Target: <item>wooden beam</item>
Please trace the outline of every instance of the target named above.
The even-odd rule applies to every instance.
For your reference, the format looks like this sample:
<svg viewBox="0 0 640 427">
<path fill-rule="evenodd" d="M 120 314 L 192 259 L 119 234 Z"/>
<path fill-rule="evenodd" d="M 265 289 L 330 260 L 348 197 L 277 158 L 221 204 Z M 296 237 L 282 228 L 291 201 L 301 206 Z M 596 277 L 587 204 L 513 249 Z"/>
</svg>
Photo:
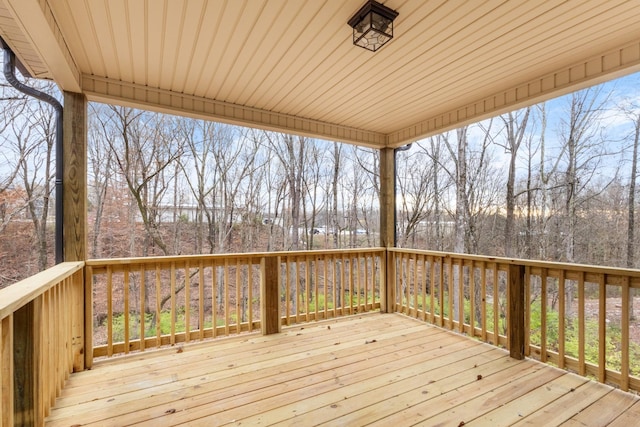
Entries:
<svg viewBox="0 0 640 427">
<path fill-rule="evenodd" d="M 154 111 L 167 114 L 173 114 L 243 126 L 255 127 L 272 131 L 289 133 L 334 141 L 339 141 L 378 149 L 386 144 L 387 136 L 383 133 L 286 114 L 195 96 L 133 83 L 85 74 L 82 78 L 83 90 L 91 101 L 101 102 Z"/>
<path fill-rule="evenodd" d="M 279 257 L 275 256 L 266 256 L 261 261 L 261 331 L 263 335 L 279 333 L 281 329 L 280 310 L 279 277 L 279 270 L 280 264 Z"/>
<path fill-rule="evenodd" d="M 87 259 L 87 135 L 87 100 L 83 94 L 64 92 L 64 116 L 63 120 L 64 158 L 64 174 L 63 178 L 64 194 L 64 255 L 65 261 L 83 261 Z"/>
<path fill-rule="evenodd" d="M 525 307 L 524 303 L 525 299 L 525 281 L 524 277 L 526 268 L 522 265 L 510 265 L 508 277 L 509 296 L 508 307 L 508 337 L 510 357 L 520 360 L 524 359 L 525 353 Z"/>
</svg>

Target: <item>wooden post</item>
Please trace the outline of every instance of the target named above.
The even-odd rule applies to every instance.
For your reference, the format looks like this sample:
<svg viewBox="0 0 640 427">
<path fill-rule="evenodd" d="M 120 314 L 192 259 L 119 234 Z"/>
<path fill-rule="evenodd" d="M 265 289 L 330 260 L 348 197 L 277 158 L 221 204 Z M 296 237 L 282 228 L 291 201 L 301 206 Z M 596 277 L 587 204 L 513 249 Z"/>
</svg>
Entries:
<svg viewBox="0 0 640 427">
<path fill-rule="evenodd" d="M 64 261 L 85 261 L 87 257 L 87 114 L 87 103 L 86 96 L 80 93 L 64 92 L 63 138 L 64 152 L 63 156 L 64 164 L 63 184 L 64 214 L 63 222 L 64 256 Z M 89 352 L 86 348 L 85 336 L 92 336 L 85 329 L 85 325 L 92 327 L 92 322 L 86 322 L 84 317 L 92 313 L 85 314 L 85 301 L 84 278 L 81 273 L 73 277 L 73 307 L 69 307 L 73 315 L 73 323 L 74 371 L 82 371 L 85 367 L 85 354 Z"/>
<path fill-rule="evenodd" d="M 276 256 L 270 256 L 268 257 L 263 257 L 261 261 L 261 292 L 260 296 L 261 306 L 261 331 L 263 335 L 279 333 L 281 329 L 280 308 L 279 283 L 279 276 L 280 258 Z"/>
<path fill-rule="evenodd" d="M 13 314 L 9 314 L 6 318 L 2 319 L 0 325 L 1 329 L 0 334 L 0 382 L 2 397 L 0 404 L 0 425 L 5 426 L 14 426 L 14 390 L 13 383 L 14 379 L 13 356 Z"/>
<path fill-rule="evenodd" d="M 395 247 L 395 153 L 393 148 L 384 148 L 380 150 L 380 245 L 385 248 Z M 393 312 L 395 309 L 395 266 L 391 264 L 395 262 L 395 257 L 391 254 L 387 252 L 384 282 L 385 288 L 380 294 L 386 295 L 380 310 L 384 312 Z"/>
<path fill-rule="evenodd" d="M 521 265 L 510 265 L 508 277 L 509 297 L 508 306 L 508 329 L 509 349 L 511 357 L 520 360 L 524 359 L 525 351 L 525 289 L 524 285 L 525 267 Z"/>
<path fill-rule="evenodd" d="M 64 118 L 63 123 L 64 157 L 64 174 L 63 178 L 64 192 L 64 254 L 65 261 L 83 261 L 87 259 L 87 142 L 87 102 L 84 94 L 64 92 Z"/>
<path fill-rule="evenodd" d="M 40 297 L 14 312 L 14 340 L 13 353 L 14 375 L 14 424 L 22 426 L 38 426 L 44 424 L 44 419 L 40 419 L 41 402 L 39 402 L 39 393 L 37 381 L 40 375 L 40 364 L 37 358 L 38 354 L 39 338 L 37 331 L 38 325 L 36 319 L 39 313 L 35 303 L 40 300 Z"/>
</svg>

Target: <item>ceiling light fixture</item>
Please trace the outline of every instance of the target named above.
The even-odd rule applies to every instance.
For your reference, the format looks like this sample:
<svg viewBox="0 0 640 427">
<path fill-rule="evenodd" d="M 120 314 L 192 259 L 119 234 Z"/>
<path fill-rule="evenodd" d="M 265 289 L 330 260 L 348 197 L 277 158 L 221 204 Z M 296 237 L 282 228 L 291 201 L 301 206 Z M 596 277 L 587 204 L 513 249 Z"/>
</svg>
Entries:
<svg viewBox="0 0 640 427">
<path fill-rule="evenodd" d="M 373 0 L 369 0 L 347 23 L 353 28 L 353 44 L 375 52 L 393 38 L 393 20 L 398 16 L 397 12 Z"/>
</svg>

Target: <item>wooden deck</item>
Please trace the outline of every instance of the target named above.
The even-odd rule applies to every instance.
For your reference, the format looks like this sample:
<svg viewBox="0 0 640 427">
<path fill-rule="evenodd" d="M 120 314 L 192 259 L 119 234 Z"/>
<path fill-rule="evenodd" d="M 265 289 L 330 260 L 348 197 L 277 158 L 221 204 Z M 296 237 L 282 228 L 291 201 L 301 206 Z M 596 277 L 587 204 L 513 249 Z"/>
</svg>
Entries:
<svg viewBox="0 0 640 427">
<path fill-rule="evenodd" d="M 625 426 L 634 425 L 640 417 L 640 400 L 635 396 L 534 361 L 519 361 L 509 358 L 505 351 L 397 314 L 371 314 L 286 328 L 278 335 L 245 335 L 96 362 L 92 370 L 73 374 L 47 420 L 46 426 L 76 426 L 80 425 L 123 426 L 132 424 L 154 426 L 185 424 L 197 426 L 234 425 L 356 426 L 361 425 L 401 426 L 418 425 L 436 426 L 562 425 Z"/>
</svg>

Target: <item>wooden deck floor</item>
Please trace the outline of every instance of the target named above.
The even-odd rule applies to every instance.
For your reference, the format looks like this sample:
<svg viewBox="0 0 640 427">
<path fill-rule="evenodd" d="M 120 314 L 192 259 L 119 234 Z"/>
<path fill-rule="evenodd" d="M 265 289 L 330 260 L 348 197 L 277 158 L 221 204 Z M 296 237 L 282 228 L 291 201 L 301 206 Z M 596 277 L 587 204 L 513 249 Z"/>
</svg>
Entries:
<svg viewBox="0 0 640 427">
<path fill-rule="evenodd" d="M 361 425 L 400 426 L 418 425 L 433 426 L 567 425 L 620 426 L 636 425 L 640 416 L 640 404 L 637 397 L 533 361 L 515 361 L 504 351 L 396 314 L 373 314 L 286 328 L 281 334 L 269 336 L 249 335 L 124 357 L 96 363 L 93 370 L 73 374 L 47 421 L 47 426 L 76 426 L 80 425 L 123 426 L 132 424 L 154 426 L 185 424 L 197 426 L 234 425 L 357 426 Z"/>
</svg>

